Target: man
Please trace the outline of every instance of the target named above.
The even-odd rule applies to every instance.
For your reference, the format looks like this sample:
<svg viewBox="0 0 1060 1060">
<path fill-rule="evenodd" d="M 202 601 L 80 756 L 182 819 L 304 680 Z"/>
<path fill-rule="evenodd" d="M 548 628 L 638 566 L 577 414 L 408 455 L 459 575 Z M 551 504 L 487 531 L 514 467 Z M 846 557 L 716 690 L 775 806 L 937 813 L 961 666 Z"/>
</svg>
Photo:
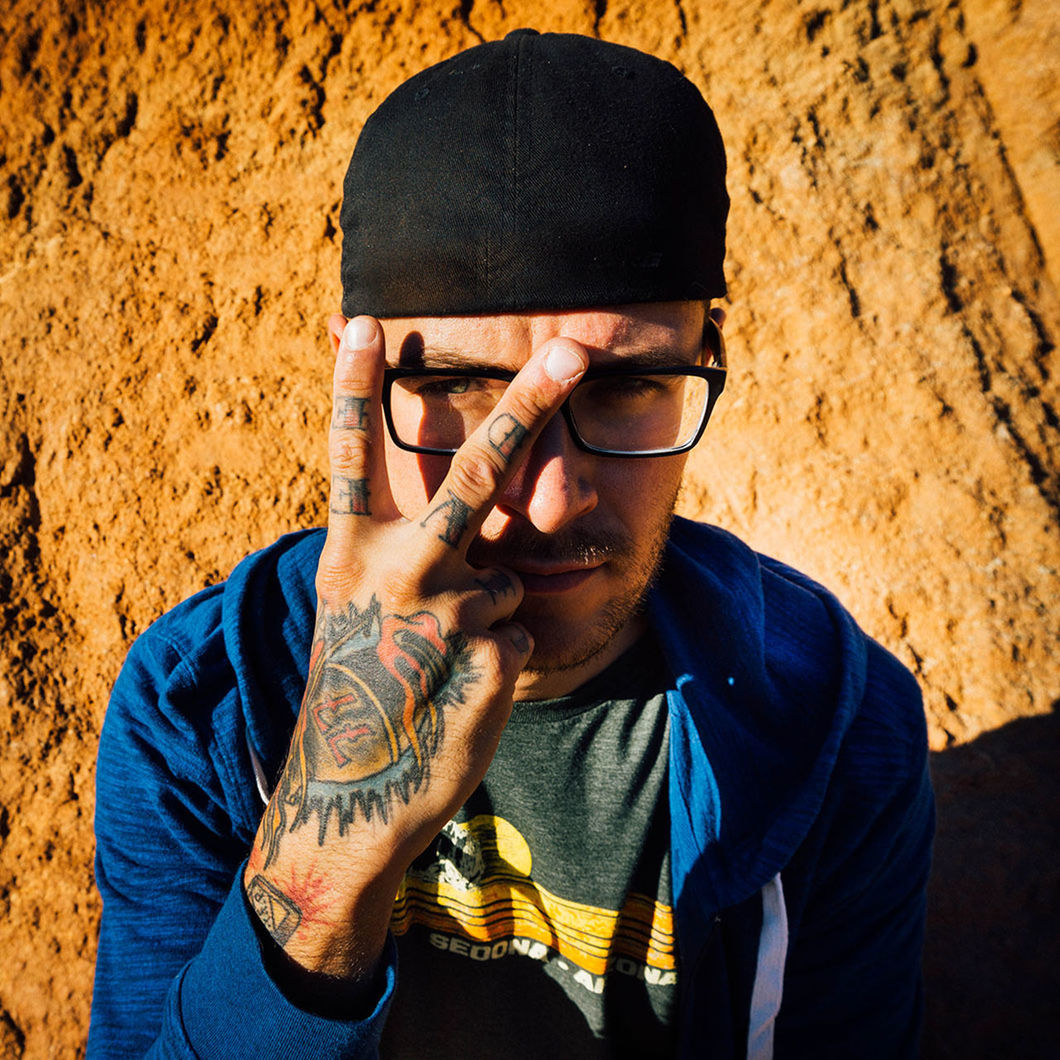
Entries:
<svg viewBox="0 0 1060 1060">
<path fill-rule="evenodd" d="M 720 310 L 726 208 L 722 141 L 701 95 L 669 64 L 595 39 L 519 32 L 428 69 L 397 89 L 365 125 L 347 175 L 343 211 L 343 313 L 329 322 L 335 356 L 328 530 L 289 535 L 159 621 L 136 643 L 115 690 L 99 751 L 97 877 L 105 900 L 89 1051 L 95 1055 L 348 1057 L 733 1056 L 904 1056 L 915 1052 L 920 1010 L 918 968 L 932 819 L 923 716 L 915 683 L 820 587 L 715 529 L 671 519 L 686 454 L 703 430 L 725 379 Z"/>
</svg>

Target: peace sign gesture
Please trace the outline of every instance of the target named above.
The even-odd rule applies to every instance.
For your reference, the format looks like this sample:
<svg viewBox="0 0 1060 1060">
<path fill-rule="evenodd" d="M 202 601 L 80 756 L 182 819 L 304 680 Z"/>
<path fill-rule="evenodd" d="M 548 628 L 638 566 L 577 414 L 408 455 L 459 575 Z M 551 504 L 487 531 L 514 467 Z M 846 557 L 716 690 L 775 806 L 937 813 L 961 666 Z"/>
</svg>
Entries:
<svg viewBox="0 0 1060 1060">
<path fill-rule="evenodd" d="M 533 649 L 529 633 L 511 617 L 522 599 L 522 586 L 513 571 L 470 567 L 466 550 L 544 425 L 556 413 L 587 367 L 586 351 L 570 338 L 553 339 L 528 360 L 490 416 L 453 456 L 448 473 L 426 508 L 414 519 L 400 516 L 391 493 L 384 456 L 382 394 L 385 354 L 382 328 L 372 317 L 358 317 L 346 325 L 337 349 L 329 443 L 331 479 L 328 530 L 317 573 L 318 612 L 305 694 L 283 774 L 263 818 L 244 879 L 248 896 L 269 933 L 301 968 L 350 981 L 366 978 L 382 952 L 393 898 L 404 872 L 484 777 L 510 714 L 515 681 Z"/>
</svg>

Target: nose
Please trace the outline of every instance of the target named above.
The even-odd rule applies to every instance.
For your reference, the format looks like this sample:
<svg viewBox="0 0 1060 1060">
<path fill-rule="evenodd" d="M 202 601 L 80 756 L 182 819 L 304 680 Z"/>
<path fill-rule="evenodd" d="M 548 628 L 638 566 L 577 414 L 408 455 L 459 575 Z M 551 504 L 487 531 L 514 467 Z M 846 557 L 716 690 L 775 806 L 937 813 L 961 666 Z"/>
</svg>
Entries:
<svg viewBox="0 0 1060 1060">
<path fill-rule="evenodd" d="M 506 488 L 496 507 L 506 516 L 527 521 L 542 534 L 556 533 L 596 507 L 598 499 L 592 480 L 592 468 L 598 458 L 577 448 L 562 415 L 557 414 L 549 422 L 539 436 L 526 460 Z"/>
</svg>

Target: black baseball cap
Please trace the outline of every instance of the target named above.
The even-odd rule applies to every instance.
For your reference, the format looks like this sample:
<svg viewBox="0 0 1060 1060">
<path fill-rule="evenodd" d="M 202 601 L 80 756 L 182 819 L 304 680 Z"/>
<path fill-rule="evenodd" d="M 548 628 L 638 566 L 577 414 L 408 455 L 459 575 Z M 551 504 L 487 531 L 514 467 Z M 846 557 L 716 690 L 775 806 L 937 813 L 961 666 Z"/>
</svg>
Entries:
<svg viewBox="0 0 1060 1060">
<path fill-rule="evenodd" d="M 698 89 L 671 64 L 631 48 L 583 36 L 518 30 L 498 41 L 478 45 L 413 76 L 384 100 L 363 127 L 345 178 L 341 215 L 343 312 L 348 318 L 365 312 L 380 317 L 462 315 L 711 298 L 725 294 L 723 267 L 727 199 L 724 146 L 714 117 Z"/>
</svg>

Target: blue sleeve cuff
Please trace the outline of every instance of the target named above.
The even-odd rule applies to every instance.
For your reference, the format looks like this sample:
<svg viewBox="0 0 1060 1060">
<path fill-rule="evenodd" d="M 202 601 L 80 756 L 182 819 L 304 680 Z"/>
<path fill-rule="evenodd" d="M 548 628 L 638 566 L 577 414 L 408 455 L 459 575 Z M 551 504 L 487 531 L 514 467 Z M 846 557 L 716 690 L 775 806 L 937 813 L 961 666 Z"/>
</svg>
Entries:
<svg viewBox="0 0 1060 1060">
<path fill-rule="evenodd" d="M 291 1060 L 346 1060 L 377 1056 L 379 1040 L 396 983 L 396 945 L 388 934 L 379 996 L 364 1019 L 335 1019 L 306 1012 L 291 1003 L 267 973 L 258 937 L 250 918 L 252 914 L 244 899 L 240 870 L 199 954 L 187 965 L 174 985 L 167 1007 L 175 1004 L 177 1011 L 166 1014 L 179 1020 L 188 1049 L 202 1060 L 281 1057 Z"/>
</svg>

